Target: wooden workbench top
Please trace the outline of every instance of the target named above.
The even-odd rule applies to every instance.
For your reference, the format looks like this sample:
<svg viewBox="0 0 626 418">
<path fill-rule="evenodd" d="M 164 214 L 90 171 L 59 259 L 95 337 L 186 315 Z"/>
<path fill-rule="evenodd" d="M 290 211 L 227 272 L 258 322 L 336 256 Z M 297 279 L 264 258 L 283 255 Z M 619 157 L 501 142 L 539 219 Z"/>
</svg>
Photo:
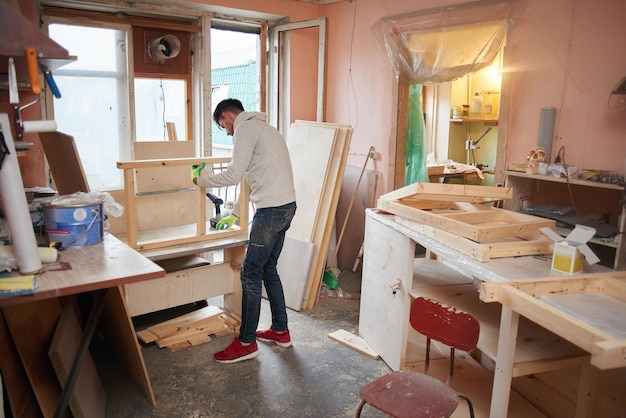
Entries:
<svg viewBox="0 0 626 418">
<path fill-rule="evenodd" d="M 124 284 L 157 278 L 165 276 L 165 271 L 159 266 L 127 245 L 111 234 L 105 233 L 103 241 L 94 245 L 79 247 L 72 247 L 59 252 L 59 261 L 70 263 L 71 269 L 67 270 L 45 271 L 45 264 L 43 271 L 37 275 L 35 294 L 0 298 L 0 306 L 5 306 L 62 296 L 109 288 Z"/>
</svg>

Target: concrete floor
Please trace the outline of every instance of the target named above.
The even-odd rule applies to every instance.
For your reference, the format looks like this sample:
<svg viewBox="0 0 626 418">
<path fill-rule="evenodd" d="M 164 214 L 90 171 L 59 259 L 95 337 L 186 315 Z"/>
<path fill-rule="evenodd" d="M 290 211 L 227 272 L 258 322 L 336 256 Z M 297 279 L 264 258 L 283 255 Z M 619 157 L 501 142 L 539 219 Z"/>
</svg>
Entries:
<svg viewBox="0 0 626 418">
<path fill-rule="evenodd" d="M 207 343 L 174 353 L 158 348 L 153 344 L 143 346 L 142 350 L 157 402 L 155 409 L 151 405 L 105 350 L 99 350 L 96 343 L 92 350 L 107 396 L 107 417 L 116 418 L 164 417 L 170 418 L 233 417 L 353 417 L 360 400 L 360 387 L 391 370 L 381 359 L 375 360 L 328 338 L 329 333 L 341 329 L 357 334 L 358 326 L 360 276 L 342 273 L 340 277 L 340 291 L 323 290 L 318 304 L 311 310 L 289 311 L 289 326 L 294 346 L 285 349 L 259 341 L 260 355 L 255 359 L 233 364 L 221 364 L 214 361 L 211 355 L 227 346 L 232 340 L 232 335 L 214 339 Z M 259 327 L 270 326 L 269 304 L 264 299 Z M 383 417 L 382 413 L 369 409 L 363 413 L 367 417 Z"/>
</svg>

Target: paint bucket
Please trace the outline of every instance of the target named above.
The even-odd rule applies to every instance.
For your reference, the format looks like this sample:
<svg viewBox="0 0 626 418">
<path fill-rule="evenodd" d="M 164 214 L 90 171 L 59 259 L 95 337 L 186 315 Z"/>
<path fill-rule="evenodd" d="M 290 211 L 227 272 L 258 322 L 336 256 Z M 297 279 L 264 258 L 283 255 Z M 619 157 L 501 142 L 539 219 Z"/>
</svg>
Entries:
<svg viewBox="0 0 626 418">
<path fill-rule="evenodd" d="M 96 202 L 64 204 L 62 200 L 52 203 L 43 205 L 44 222 L 46 230 L 46 234 L 49 242 L 56 242 L 61 244 L 63 248 L 85 246 L 96 244 L 102 241 L 103 237 L 103 205 L 101 201 Z"/>
</svg>

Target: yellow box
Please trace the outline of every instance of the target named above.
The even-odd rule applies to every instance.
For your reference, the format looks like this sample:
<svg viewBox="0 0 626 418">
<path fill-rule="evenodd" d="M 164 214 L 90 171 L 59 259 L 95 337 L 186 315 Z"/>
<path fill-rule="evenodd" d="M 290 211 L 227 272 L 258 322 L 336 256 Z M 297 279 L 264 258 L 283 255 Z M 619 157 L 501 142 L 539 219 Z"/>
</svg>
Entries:
<svg viewBox="0 0 626 418">
<path fill-rule="evenodd" d="M 582 271 L 584 258 L 583 254 L 579 251 L 577 247 L 569 245 L 564 241 L 555 243 L 553 253 L 551 268 L 552 270 L 568 274 L 574 274 Z"/>
</svg>

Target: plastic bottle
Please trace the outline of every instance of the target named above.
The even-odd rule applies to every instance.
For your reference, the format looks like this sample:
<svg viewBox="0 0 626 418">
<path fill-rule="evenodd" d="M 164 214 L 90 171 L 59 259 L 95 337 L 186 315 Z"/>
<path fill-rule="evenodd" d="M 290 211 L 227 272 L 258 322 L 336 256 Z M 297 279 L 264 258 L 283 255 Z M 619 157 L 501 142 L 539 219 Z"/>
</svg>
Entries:
<svg viewBox="0 0 626 418">
<path fill-rule="evenodd" d="M 483 93 L 484 104 L 483 109 L 484 116 L 488 118 L 494 116 L 493 113 L 493 104 L 492 93 L 488 91 Z"/>
<path fill-rule="evenodd" d="M 474 96 L 472 97 L 470 105 L 470 116 L 473 117 L 478 117 L 482 116 L 483 108 L 483 99 L 480 93 L 476 92 Z"/>
</svg>

